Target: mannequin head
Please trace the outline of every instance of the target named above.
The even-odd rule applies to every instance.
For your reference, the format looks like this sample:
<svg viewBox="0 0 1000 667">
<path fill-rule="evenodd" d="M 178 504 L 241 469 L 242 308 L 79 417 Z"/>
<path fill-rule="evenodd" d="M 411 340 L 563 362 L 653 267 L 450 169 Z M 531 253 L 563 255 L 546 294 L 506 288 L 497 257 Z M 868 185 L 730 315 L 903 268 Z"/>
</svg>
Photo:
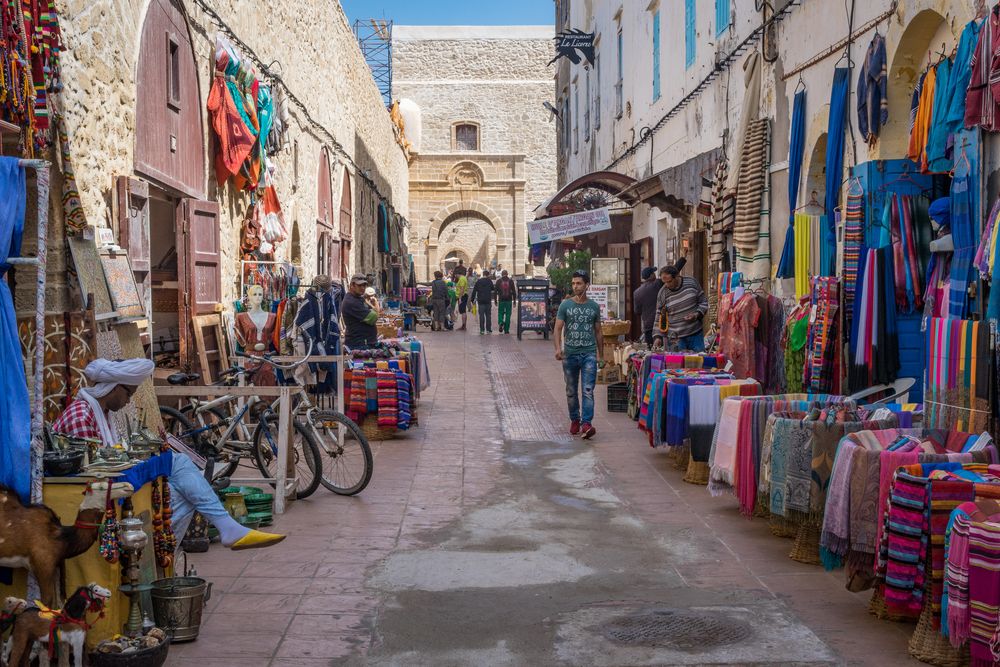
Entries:
<svg viewBox="0 0 1000 667">
<path fill-rule="evenodd" d="M 249 311 L 258 311 L 262 310 L 262 305 L 264 294 L 263 287 L 258 285 L 252 285 L 247 290 L 246 302 Z"/>
</svg>

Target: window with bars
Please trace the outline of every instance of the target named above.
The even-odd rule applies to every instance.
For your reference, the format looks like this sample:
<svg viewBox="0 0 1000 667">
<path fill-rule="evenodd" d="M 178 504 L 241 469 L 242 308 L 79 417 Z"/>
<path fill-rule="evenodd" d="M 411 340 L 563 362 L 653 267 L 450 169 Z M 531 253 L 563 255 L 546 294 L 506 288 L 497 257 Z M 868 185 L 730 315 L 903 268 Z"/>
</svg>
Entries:
<svg viewBox="0 0 1000 667">
<path fill-rule="evenodd" d="M 731 17 L 730 0 L 715 0 L 716 28 L 716 36 L 720 35 L 728 29 L 731 23 Z"/>
<path fill-rule="evenodd" d="M 661 97 L 660 74 L 660 13 L 658 9 L 653 13 L 652 36 L 652 74 L 653 100 L 656 101 Z"/>
<path fill-rule="evenodd" d="M 616 117 L 621 118 L 623 114 L 623 110 L 624 106 L 623 101 L 623 35 L 620 27 L 617 34 L 616 51 L 617 49 L 617 80 L 615 85 L 616 103 Z"/>
<path fill-rule="evenodd" d="M 694 64 L 696 57 L 696 5 L 695 0 L 685 0 L 685 65 L 688 69 Z"/>
<path fill-rule="evenodd" d="M 595 79 L 594 112 L 594 129 L 597 130 L 601 128 L 601 93 L 600 56 L 595 53 L 594 69 Z"/>
<path fill-rule="evenodd" d="M 464 151 L 475 151 L 479 150 L 479 126 L 469 123 L 460 123 L 455 126 L 455 146 L 457 150 Z"/>
</svg>

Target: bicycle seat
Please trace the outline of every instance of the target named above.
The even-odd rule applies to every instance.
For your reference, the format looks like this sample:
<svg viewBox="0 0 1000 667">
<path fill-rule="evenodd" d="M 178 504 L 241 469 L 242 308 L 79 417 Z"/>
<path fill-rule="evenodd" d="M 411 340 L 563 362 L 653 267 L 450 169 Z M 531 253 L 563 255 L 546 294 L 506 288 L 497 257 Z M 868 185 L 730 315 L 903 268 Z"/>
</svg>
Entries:
<svg viewBox="0 0 1000 667">
<path fill-rule="evenodd" d="M 200 379 L 200 374 L 194 373 L 189 373 L 179 372 L 170 375 L 167 379 L 167 382 L 172 385 L 183 385 Z"/>
</svg>

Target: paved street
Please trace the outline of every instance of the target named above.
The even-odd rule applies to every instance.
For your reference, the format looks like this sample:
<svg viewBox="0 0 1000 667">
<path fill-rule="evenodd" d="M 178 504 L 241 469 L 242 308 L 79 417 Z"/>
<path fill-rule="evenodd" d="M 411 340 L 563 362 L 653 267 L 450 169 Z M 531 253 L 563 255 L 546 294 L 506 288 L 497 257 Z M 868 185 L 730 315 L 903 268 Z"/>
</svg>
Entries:
<svg viewBox="0 0 1000 667">
<path fill-rule="evenodd" d="M 293 504 L 275 528 L 291 535 L 283 544 L 268 550 L 233 553 L 218 547 L 189 559 L 215 586 L 199 641 L 172 647 L 170 665 L 273 667 L 342 664 L 405 665 L 492 665 L 919 664 L 907 658 L 906 643 L 912 627 L 876 620 L 866 612 L 868 594 L 851 594 L 843 588 L 843 576 L 787 559 L 792 541 L 773 537 L 764 520 L 746 521 L 732 497 L 712 498 L 704 487 L 686 484 L 663 451 L 651 449 L 626 415 L 605 413 L 605 391 L 598 387 L 597 439 L 588 443 L 566 436 L 562 375 L 548 341 L 510 336 L 481 337 L 472 332 L 423 333 L 429 352 L 433 385 L 419 403 L 420 428 L 377 447 L 373 482 L 359 498 L 339 498 L 321 489 L 311 499 Z"/>
</svg>

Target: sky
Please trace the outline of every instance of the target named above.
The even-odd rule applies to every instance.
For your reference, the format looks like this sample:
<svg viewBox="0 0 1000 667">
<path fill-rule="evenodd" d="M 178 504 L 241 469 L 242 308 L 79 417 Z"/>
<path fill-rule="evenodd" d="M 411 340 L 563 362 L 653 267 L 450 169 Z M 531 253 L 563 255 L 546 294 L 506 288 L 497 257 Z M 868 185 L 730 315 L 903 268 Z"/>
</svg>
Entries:
<svg viewBox="0 0 1000 667">
<path fill-rule="evenodd" d="M 499 2 L 479 2 L 467 0 L 341 0 L 342 7 L 351 23 L 356 19 L 379 18 L 391 19 L 394 23 L 402 25 L 550 25 L 554 23 L 554 3 L 550 0 L 503 0 Z"/>
</svg>

